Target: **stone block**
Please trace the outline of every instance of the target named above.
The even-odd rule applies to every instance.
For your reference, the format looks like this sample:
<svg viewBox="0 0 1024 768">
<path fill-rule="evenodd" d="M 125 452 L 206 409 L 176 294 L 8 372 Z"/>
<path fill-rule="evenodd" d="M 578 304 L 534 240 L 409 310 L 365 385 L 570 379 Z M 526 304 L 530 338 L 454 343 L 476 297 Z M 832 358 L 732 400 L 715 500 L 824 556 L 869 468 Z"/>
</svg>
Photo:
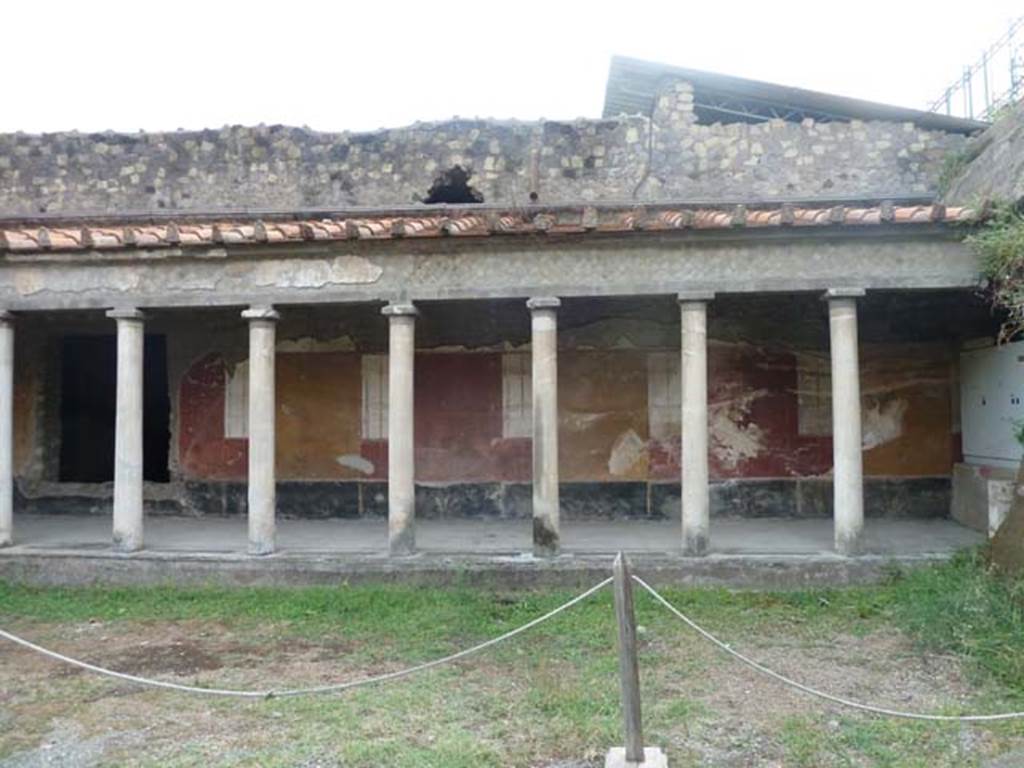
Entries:
<svg viewBox="0 0 1024 768">
<path fill-rule="evenodd" d="M 644 747 L 644 762 L 630 761 L 626 759 L 625 747 L 613 747 L 607 754 L 605 762 L 605 768 L 668 768 L 667 756 L 657 747 Z"/>
<path fill-rule="evenodd" d="M 1009 509 L 999 528 L 992 537 L 991 548 L 991 560 L 997 566 L 1013 576 L 1020 576 L 1024 571 L 1024 464 L 1022 464 L 1015 479 L 1011 494 Z"/>
<path fill-rule="evenodd" d="M 962 463 L 954 466 L 952 497 L 952 517 L 962 524 L 991 536 L 997 531 L 1009 511 L 1012 499 L 1014 480 L 1014 471 L 1004 468 Z"/>
</svg>

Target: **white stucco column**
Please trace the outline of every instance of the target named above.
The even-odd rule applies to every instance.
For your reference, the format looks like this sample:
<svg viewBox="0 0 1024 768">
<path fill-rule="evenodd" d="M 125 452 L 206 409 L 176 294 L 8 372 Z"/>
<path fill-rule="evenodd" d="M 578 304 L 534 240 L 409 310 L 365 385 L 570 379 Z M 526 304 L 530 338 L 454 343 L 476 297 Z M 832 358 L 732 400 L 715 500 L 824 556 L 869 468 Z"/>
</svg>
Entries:
<svg viewBox="0 0 1024 768">
<path fill-rule="evenodd" d="M 681 481 L 682 550 L 684 554 L 693 556 L 706 555 L 709 543 L 709 508 L 707 357 L 707 303 L 715 294 L 705 292 L 679 293 L 681 333 Z"/>
<path fill-rule="evenodd" d="M 0 547 L 11 545 L 13 538 L 13 384 L 14 338 L 13 315 L 0 309 Z"/>
<path fill-rule="evenodd" d="M 276 324 L 279 314 L 271 306 L 253 306 L 241 313 L 249 323 L 248 482 L 248 550 L 251 555 L 264 555 L 274 553 L 276 544 L 276 476 L 275 469 L 276 417 L 275 376 Z"/>
<path fill-rule="evenodd" d="M 416 307 L 410 303 L 392 303 L 382 308 L 382 313 L 389 318 L 388 443 L 388 531 L 389 555 L 408 555 L 415 552 L 415 470 L 414 447 L 414 372 Z"/>
<path fill-rule="evenodd" d="M 859 552 L 863 523 L 863 475 L 857 313 L 856 298 L 864 295 L 864 289 L 830 289 L 826 295 L 829 307 L 832 395 L 834 512 L 834 536 L 835 548 L 840 554 L 851 555 Z"/>
<path fill-rule="evenodd" d="M 107 316 L 116 320 L 117 335 L 116 408 L 113 513 L 113 547 L 123 552 L 137 551 L 143 547 L 143 402 L 144 314 L 136 308 L 119 308 L 107 311 Z"/>
<path fill-rule="evenodd" d="M 557 297 L 533 297 L 526 303 L 531 312 L 532 386 L 532 481 L 533 553 L 537 557 L 558 555 L 560 547 L 559 486 L 557 342 L 557 310 L 561 302 Z"/>
</svg>

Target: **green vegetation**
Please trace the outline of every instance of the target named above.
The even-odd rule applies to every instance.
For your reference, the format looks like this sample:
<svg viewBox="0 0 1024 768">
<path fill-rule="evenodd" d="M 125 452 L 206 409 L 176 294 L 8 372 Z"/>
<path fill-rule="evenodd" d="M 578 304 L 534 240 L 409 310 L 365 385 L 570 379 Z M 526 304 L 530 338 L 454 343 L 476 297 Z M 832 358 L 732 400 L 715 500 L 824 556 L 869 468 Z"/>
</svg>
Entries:
<svg viewBox="0 0 1024 768">
<path fill-rule="evenodd" d="M 559 605 L 574 594 L 568 591 L 495 593 L 466 587 L 443 589 L 387 585 L 287 588 L 42 588 L 0 583 L 0 618 L 52 622 L 184 621 L 215 620 L 222 623 L 270 625 L 302 638 L 342 637 L 401 644 L 407 660 L 445 651 L 503 633 Z M 687 614 L 726 635 L 742 636 L 770 625 L 798 634 L 832 632 L 865 633 L 891 622 L 929 649 L 956 653 L 995 678 L 1024 694 L 1024 581 L 1001 578 L 988 568 L 982 550 L 972 550 L 940 565 L 906 571 L 894 569 L 880 586 L 782 592 L 736 591 L 724 589 L 665 589 L 665 596 Z M 533 633 L 549 640 L 567 637 L 581 651 L 604 649 L 612 635 L 610 591 L 604 591 Z M 672 619 L 638 592 L 638 607 L 643 621 L 661 624 Z"/>
<path fill-rule="evenodd" d="M 1000 341 L 1011 341 L 1024 333 L 1024 217 L 1010 205 L 1002 204 L 995 207 L 993 215 L 987 219 L 978 231 L 967 238 L 967 242 L 981 257 L 985 275 L 989 282 L 989 291 L 992 303 L 995 308 L 1005 313 L 1005 318 L 1000 335 Z"/>
<path fill-rule="evenodd" d="M 1004 685 L 1017 696 L 1024 696 L 1024 580 L 1001 577 L 990 569 L 982 552 L 974 551 L 959 556 L 948 564 L 900 575 L 896 573 L 884 589 L 893 596 L 889 611 L 894 621 L 925 647 L 935 650 L 954 653 L 968 661 L 976 671 Z"/>
<path fill-rule="evenodd" d="M 620 740 L 614 623 L 607 590 L 534 631 L 457 666 L 341 696 L 243 704 L 143 691 L 0 649 L 0 694 L 5 694 L 0 759 L 48 739 L 55 723 L 77 722 L 87 738 L 111 729 L 151 728 L 143 751 L 111 746 L 104 754 L 112 763 L 139 765 L 267 765 L 540 766 L 586 757 L 599 764 L 602 750 Z M 53 589 L 0 584 L 0 625 L 107 665 L 165 678 L 175 673 L 158 665 L 169 636 L 189 640 L 204 657 L 219 661 L 194 675 L 205 683 L 257 688 L 280 682 L 312 684 L 388 669 L 440 655 L 510 629 L 565 601 L 570 591 L 498 593 L 465 587 L 442 589 L 391 585 L 272 589 L 169 588 Z M 924 650 L 964 671 L 961 693 L 932 700 L 923 693 L 904 702 L 907 708 L 946 711 L 1024 709 L 1024 581 L 1006 580 L 990 571 L 981 552 L 970 552 L 942 565 L 892 573 L 879 585 L 838 589 L 768 592 L 691 589 L 666 589 L 668 599 L 726 641 L 812 684 L 835 690 L 837 663 L 845 675 L 866 672 L 855 697 L 874 699 L 878 681 L 907 675 L 908 665 L 920 668 L 907 685 L 930 685 L 949 674 L 920 660 Z M 981 759 L 964 745 L 963 728 L 879 719 L 824 708 L 738 666 L 695 636 L 645 595 L 637 593 L 648 740 L 667 747 L 676 765 L 730 763 L 728 755 L 763 754 L 786 765 L 974 765 Z M 987 755 L 1024 747 L 1024 724 L 972 728 Z"/>
<path fill-rule="evenodd" d="M 937 188 L 939 196 L 944 195 L 972 161 L 983 151 L 984 145 L 978 141 L 974 141 L 959 150 L 950 153 L 944 158 L 937 182 Z"/>
</svg>

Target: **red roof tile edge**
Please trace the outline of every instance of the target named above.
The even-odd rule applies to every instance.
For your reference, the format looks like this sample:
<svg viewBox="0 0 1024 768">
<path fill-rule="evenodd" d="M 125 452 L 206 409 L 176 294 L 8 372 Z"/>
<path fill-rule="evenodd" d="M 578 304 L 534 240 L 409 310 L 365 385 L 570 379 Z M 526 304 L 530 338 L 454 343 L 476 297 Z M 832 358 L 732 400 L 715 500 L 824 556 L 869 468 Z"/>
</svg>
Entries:
<svg viewBox="0 0 1024 768">
<path fill-rule="evenodd" d="M 359 215 L 284 221 L 267 221 L 237 216 L 225 221 L 190 221 L 187 215 L 166 223 L 136 223 L 29 228 L 0 226 L 0 252 L 21 253 L 52 251 L 105 251 L 131 248 L 192 247 L 220 245 L 272 244 L 313 241 L 412 239 L 438 237 L 474 237 L 542 233 L 550 235 L 592 232 L 609 233 L 644 231 L 759 229 L 778 227 L 870 226 L 897 224 L 969 223 L 978 220 L 978 213 L 971 208 L 934 205 L 896 206 L 884 203 L 874 207 L 812 207 L 787 204 L 772 208 L 750 208 L 740 205 L 723 208 L 646 208 L 642 206 L 609 208 L 589 206 L 538 212 L 526 211 L 432 212 L 421 215 Z"/>
</svg>

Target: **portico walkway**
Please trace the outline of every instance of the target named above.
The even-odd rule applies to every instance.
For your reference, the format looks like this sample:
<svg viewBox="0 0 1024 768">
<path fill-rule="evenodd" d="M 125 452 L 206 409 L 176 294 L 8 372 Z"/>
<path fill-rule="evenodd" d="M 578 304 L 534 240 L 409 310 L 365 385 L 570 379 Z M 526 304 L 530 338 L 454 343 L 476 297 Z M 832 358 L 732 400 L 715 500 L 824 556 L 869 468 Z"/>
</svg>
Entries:
<svg viewBox="0 0 1024 768">
<path fill-rule="evenodd" d="M 0 578 L 39 584 L 80 584 L 209 583 L 243 585 L 326 584 L 395 579 L 432 583 L 469 583 L 504 588 L 558 584 L 578 586 L 605 573 L 616 550 L 630 551 L 637 567 L 661 584 L 717 584 L 758 588 L 821 586 L 876 580 L 893 564 L 911 566 L 947 558 L 960 549 L 981 543 L 985 537 L 950 520 L 871 519 L 865 529 L 866 553 L 854 558 L 834 553 L 831 519 L 761 519 L 715 518 L 712 550 L 704 557 L 684 557 L 674 545 L 679 539 L 679 521 L 566 521 L 561 556 L 534 558 L 530 521 L 424 520 L 419 523 L 419 549 L 412 557 L 389 557 L 386 520 L 279 520 L 279 549 L 271 556 L 249 556 L 245 518 L 150 516 L 145 550 L 123 554 L 110 548 L 108 516 L 20 515 L 15 544 L 0 551 Z"/>
<path fill-rule="evenodd" d="M 712 553 L 735 555 L 818 555 L 832 552 L 832 521 L 828 519 L 765 519 L 715 518 Z M 419 550 L 425 553 L 480 555 L 529 553 L 532 548 L 530 521 L 422 520 L 418 522 Z M 673 544 L 679 540 L 679 521 L 624 520 L 620 521 L 566 521 L 562 547 L 569 554 L 612 554 L 618 550 L 679 555 Z M 387 520 L 285 520 L 278 521 L 280 551 L 288 553 L 333 554 L 387 554 Z M 871 519 L 865 529 L 866 554 L 893 556 L 948 553 L 983 542 L 983 536 L 951 520 Z M 147 552 L 238 554 L 246 552 L 246 522 L 245 518 L 152 516 L 147 520 Z M 110 549 L 109 519 L 104 516 L 19 515 L 15 547 L 0 551 L 2 555 L 24 550 L 38 551 Z"/>
</svg>

